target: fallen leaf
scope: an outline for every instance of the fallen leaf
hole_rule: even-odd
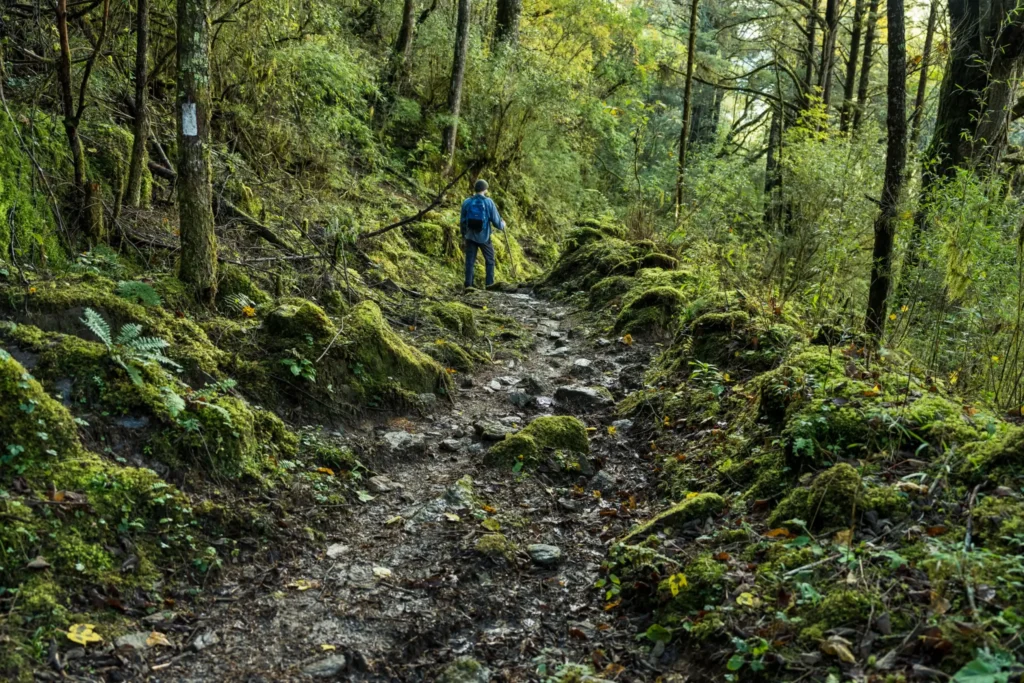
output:
[[[882,393],[879,385],[877,384],[871,389],[865,390],[861,392],[861,395],[867,397],[874,397],[878,396]]]
[[[621,598],[612,602],[607,603],[604,607],[604,611],[609,611],[617,607],[621,604]]]
[[[324,643],[320,646],[322,651],[334,651],[336,650],[336,646],[331,644],[325,643]]]
[[[727,552],[720,552],[714,555],[714,559],[718,561],[727,561],[731,559],[731,555]]]
[[[152,631],[147,638],[146,642],[147,646],[152,647],[161,646],[168,647],[172,647],[172,644],[164,633],[156,631]]]
[[[501,525],[499,521],[495,519],[491,518],[487,518],[481,522],[481,526],[489,531],[493,532],[497,532],[501,529]]]
[[[449,513],[444,513],[448,521],[455,522],[460,522],[461,518],[458,514],[447,512]]]
[[[895,485],[896,489],[902,492],[926,495],[929,491],[928,487],[914,482],[902,481]]]
[[[700,495],[698,492],[690,492],[686,494],[685,498],[688,500],[694,498],[695,498]]]
[[[820,648],[824,653],[838,657],[842,661],[848,663],[855,663],[856,660],[850,649],[851,642],[839,636],[833,635],[827,640],[823,640],[820,645]]]
[[[678,573],[671,575],[668,579],[668,584],[673,597],[677,596],[682,590],[688,586],[688,583],[686,575],[682,573]]]
[[[306,579],[298,579],[287,585],[300,591],[305,591],[311,589],[316,585],[312,582]]]
[[[90,624],[72,624],[67,631],[67,637],[70,641],[86,647],[89,643],[102,642],[104,638],[94,631],[94,625]]]
[[[373,573],[377,578],[382,579],[390,578],[393,574],[391,570],[386,567],[378,566],[373,568]]]
[[[608,426],[607,430],[609,435],[614,436],[616,435],[616,427],[614,426]]]
[[[42,570],[47,569],[51,567],[50,563],[41,555],[34,558],[34,559],[27,563],[26,568],[36,570]]]
[[[628,333],[623,336],[621,340],[625,345],[629,346],[633,344],[633,337]]]
[[[769,538],[793,538],[794,534],[787,529],[783,528],[776,528],[770,530],[764,535]]]
[[[740,605],[755,608],[761,605],[761,599],[749,592],[742,592],[736,599],[736,603]]]
[[[489,514],[493,514],[497,512],[497,509],[494,507],[486,504],[481,506],[482,509]]]
[[[833,542],[837,545],[845,546],[849,546],[852,544],[853,536],[853,529],[847,529],[836,532],[833,538]]]
[[[941,525],[936,525],[927,527],[926,532],[927,535],[932,537],[939,536],[946,533],[948,531],[948,527]]]
[[[385,526],[391,526],[396,524],[402,521],[402,515],[397,515],[392,517],[385,521]]]
[[[325,467],[318,467],[316,471],[321,474],[325,474],[330,476],[334,476],[335,474],[333,470],[329,468]]]

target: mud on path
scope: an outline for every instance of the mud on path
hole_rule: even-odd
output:
[[[283,681],[287,680],[504,681],[544,680],[568,664],[581,663],[614,680],[652,680],[659,674],[634,639],[640,626],[606,607],[603,593],[593,587],[608,546],[639,517],[647,517],[645,494],[653,467],[627,422],[616,422],[611,400],[599,395],[557,392],[558,387],[604,385],[618,398],[638,387],[653,350],[597,337],[564,308],[523,293],[474,293],[466,302],[511,316],[533,331],[537,343],[527,358],[496,361],[460,385],[452,403],[440,400],[427,414],[353,426],[337,437],[355,448],[380,476],[367,483],[374,500],[341,509],[322,532],[327,540],[310,541],[292,560],[241,568],[198,601],[185,654],[148,660],[140,675],[151,681]],[[591,457],[578,474],[522,473],[483,465],[483,453],[507,429],[514,430],[543,414],[575,414],[591,428]],[[486,521],[518,546],[508,559],[475,550]],[[548,544],[562,551],[561,562],[543,565],[552,561],[531,544]],[[484,669],[466,665],[455,673],[451,664],[463,657],[473,657]],[[521,409],[513,401],[531,403]]]

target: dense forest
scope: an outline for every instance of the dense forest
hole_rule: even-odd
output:
[[[973,0],[8,0],[0,8],[0,672],[3,680],[419,680],[426,681],[943,680],[997,683],[1024,675],[1024,197],[1023,7]],[[463,252],[477,254],[462,204],[485,180],[500,215],[490,240],[498,282],[485,285],[482,257],[472,287]]]

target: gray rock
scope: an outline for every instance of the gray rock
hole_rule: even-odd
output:
[[[336,543],[330,545],[327,549],[326,554],[329,559],[336,559],[346,554],[350,547],[341,543]]]
[[[367,488],[373,493],[381,494],[401,489],[403,486],[382,475],[376,475],[368,479],[367,484]]]
[[[559,565],[563,558],[563,554],[560,548],[556,546],[545,544],[532,544],[527,546],[526,551],[535,564],[544,567],[551,567]]]
[[[432,393],[421,393],[417,395],[417,403],[420,408],[427,409],[434,408],[437,404],[437,396]]]
[[[633,425],[633,421],[629,419],[622,419],[613,421],[612,425],[615,429],[617,433],[625,433],[632,429]]]
[[[127,429],[137,430],[146,428],[150,422],[148,417],[144,416],[132,417],[131,415],[115,419],[115,424],[116,424]]]
[[[470,657],[460,657],[447,666],[437,679],[438,683],[488,683],[491,679],[491,672],[478,661]]]
[[[340,654],[334,654],[305,666],[302,672],[315,678],[331,678],[336,676],[345,668],[346,662],[345,656]]]
[[[499,381],[495,379],[490,382],[488,386],[494,391],[499,391],[502,389],[502,385]]]
[[[192,642],[190,647],[196,652],[200,652],[220,642],[220,639],[216,632],[212,630],[208,630],[199,634]]]
[[[564,347],[557,348],[551,351],[545,353],[544,355],[552,357],[559,357],[567,355],[569,352],[568,346],[562,346]]]
[[[529,407],[536,403],[536,397],[527,393],[520,391],[517,391],[508,393],[508,401],[514,406],[519,409],[524,409]]]
[[[520,382],[519,378],[508,376],[503,376],[495,378],[501,385],[505,387],[509,387],[514,386]]]
[[[600,470],[593,476],[588,485],[588,490],[595,490],[599,491],[603,494],[613,493],[618,487],[616,478],[605,470]]]
[[[601,348],[608,347],[613,343],[609,339],[601,337],[603,338],[599,338],[594,342],[596,347]]]
[[[116,648],[132,648],[136,650],[144,650],[149,648],[147,641],[149,637],[149,632],[142,631],[138,631],[123,635],[115,639],[114,644]]]
[[[164,611],[159,611],[141,618],[141,623],[151,626],[172,622],[176,616],[173,611],[166,610]]]
[[[458,452],[461,448],[462,444],[458,439],[452,438],[442,440],[439,446],[442,451],[451,452]]]
[[[507,434],[516,433],[517,429],[508,424],[493,420],[481,420],[474,423],[474,429],[477,435],[485,440],[496,441],[503,440]]]
[[[559,508],[565,511],[570,512],[577,512],[580,508],[580,504],[576,501],[572,499],[563,497],[557,500]]]
[[[462,377],[460,381],[460,386],[467,389],[475,386],[475,382],[472,376],[467,375]]]
[[[596,370],[591,360],[585,358],[581,358],[574,361],[570,369],[570,375],[581,378],[590,377],[596,374]]]
[[[535,375],[527,375],[522,377],[518,385],[520,390],[528,394],[535,396],[543,394],[545,389],[544,383]]]
[[[427,439],[425,435],[421,434],[413,434],[403,431],[392,431],[384,434],[382,438],[382,443],[386,451],[390,454],[396,456],[425,453],[427,449]]]
[[[454,509],[465,509],[473,507],[475,502],[474,483],[471,475],[466,475],[461,478],[453,485],[447,489],[443,497],[446,504]]]
[[[608,408],[614,405],[614,401],[602,392],[594,388],[580,385],[562,386],[555,391],[554,400],[556,405],[571,410],[588,410]]]

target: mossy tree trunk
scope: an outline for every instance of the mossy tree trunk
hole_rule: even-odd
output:
[[[855,132],[859,130],[864,112],[867,105],[868,94],[876,28],[878,20],[878,8],[879,0],[870,0],[864,42],[861,70],[858,86],[856,104],[853,108],[852,123],[852,130]]]
[[[137,39],[135,69],[135,113],[133,130],[134,139],[128,173],[126,195],[129,206],[138,207],[141,205],[143,170],[147,162],[148,118],[148,85],[147,80],[148,70],[149,28],[149,0],[137,0],[137,18],[136,25]]]
[[[675,204],[675,219],[678,224],[682,216],[682,205],[686,163],[690,138],[690,130],[692,111],[693,75],[695,60],[699,0],[692,0],[691,4],[687,50],[687,64],[684,88],[683,117],[679,142]]]
[[[177,189],[181,251],[179,276],[201,302],[212,303],[216,292],[216,239],[214,231],[210,159],[210,110],[209,13],[208,0],[177,0],[178,32],[177,38],[178,80],[177,114],[178,130],[178,176]]]
[[[835,57],[835,49],[838,31],[839,17],[839,0],[826,0],[826,11],[822,45],[821,66],[820,64],[818,83],[822,93],[822,99],[827,110],[831,102],[833,74],[833,65]]]
[[[920,72],[913,113],[909,146],[911,150],[916,150],[920,135],[920,131],[923,119],[924,105],[931,59],[931,55],[938,14],[938,0],[931,0],[930,8],[925,37],[925,41],[919,66]]]
[[[807,22],[805,32],[807,39],[805,46],[804,63],[805,70],[803,87],[804,103],[805,107],[809,105],[810,97],[813,93],[814,71],[817,47],[817,26],[819,22],[819,0],[812,0],[808,9]]]
[[[101,29],[95,40],[93,51],[86,60],[78,91],[77,104],[73,92],[72,58],[68,22],[68,0],[57,0],[55,12],[59,52],[57,76],[64,119],[63,123],[71,152],[79,222],[88,244],[93,245],[105,242],[107,237],[103,217],[102,193],[98,182],[88,179],[86,160],[79,130],[85,107],[90,77],[97,58],[102,52],[106,37],[110,13],[110,0],[103,0]]]
[[[852,22],[850,43],[845,76],[843,101],[840,118],[840,129],[844,132],[848,131],[853,111],[858,61],[860,53],[861,40],[864,21],[864,11],[865,7],[864,0],[855,0],[854,13]]]
[[[887,107],[887,143],[885,173],[879,214],[875,222],[872,268],[865,326],[868,334],[879,344],[885,330],[888,299],[890,289],[893,248],[899,201],[905,179],[906,146],[907,142],[905,29],[904,25],[903,0],[887,0],[887,36],[888,58]]]
[[[782,201],[781,196],[782,176],[781,172],[782,132],[784,115],[781,102],[773,105],[769,129],[768,148],[766,160],[764,193],[765,203],[764,223],[769,230],[775,230],[780,227],[782,215]]]
[[[387,120],[395,100],[401,94],[407,78],[416,26],[416,0],[404,0],[402,14],[402,23],[389,61],[381,90],[381,95],[374,113],[374,119],[377,127],[383,127]]]
[[[458,0],[458,10],[454,52],[448,99],[448,111],[450,118],[448,125],[444,128],[441,150],[445,158],[445,174],[450,173],[453,166],[457,139],[458,125],[468,50],[471,13],[470,0]]]

